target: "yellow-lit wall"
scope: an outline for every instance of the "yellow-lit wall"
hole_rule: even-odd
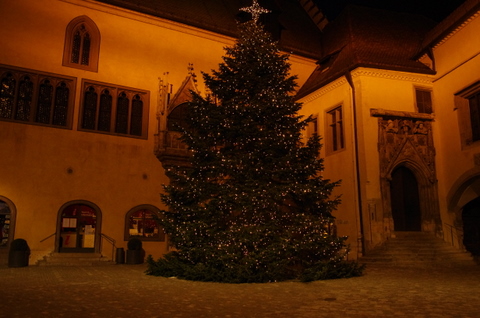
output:
[[[364,68],[357,68],[348,75],[351,79],[350,84],[345,76],[325,86],[301,100],[304,104],[302,111],[305,115],[313,114],[318,116],[320,131],[324,145],[322,155],[325,159],[325,167],[324,176],[332,180],[341,180],[341,186],[336,189],[336,193],[341,194],[342,202],[335,213],[339,235],[347,235],[352,249],[352,257],[356,257],[356,252],[362,253],[358,240],[363,239],[365,249],[368,250],[384,242],[386,238],[386,227],[389,221],[384,218],[380,180],[380,168],[378,148],[378,118],[371,115],[371,109],[380,109],[391,111],[415,112],[415,87],[431,87],[432,77],[410,73]],[[327,129],[329,128],[325,118],[326,112],[338,105],[343,105],[345,140],[345,149],[332,153],[325,152],[325,144],[329,142]],[[357,142],[358,150],[354,149]],[[362,230],[359,223],[363,224]]]
[[[478,14],[449,35],[447,39],[436,46],[433,51],[437,73],[434,80],[434,107],[436,128],[434,132],[437,154],[436,159],[441,214],[444,225],[445,240],[451,240],[451,226],[461,227],[461,209],[465,204],[479,196],[480,192],[466,186],[467,183],[471,183],[474,177],[480,173],[480,167],[475,163],[474,156],[480,152],[480,142],[475,142],[462,148],[460,132],[462,128],[459,124],[459,112],[455,103],[455,94],[480,80],[480,37],[478,36],[480,28],[480,18]],[[455,246],[461,239],[461,233],[454,230],[453,239]],[[455,193],[460,194],[458,198],[453,197]]]
[[[61,129],[4,121],[0,122],[0,147],[3,151],[0,161],[0,196],[7,198],[15,204],[17,214],[15,236],[27,239],[32,250],[31,263],[54,250],[54,236],[41,243],[40,241],[55,232],[59,210],[65,203],[75,200],[83,200],[91,202],[100,208],[102,216],[102,233],[114,238],[118,247],[127,247],[124,238],[125,214],[136,205],[147,204],[163,208],[160,196],[163,184],[168,183],[161,164],[154,155],[155,134],[158,130],[157,114],[159,78],[173,86],[174,94],[188,74],[187,65],[193,62],[196,73],[216,69],[224,52],[224,47],[234,43],[233,39],[179,24],[138,14],[91,1],[73,0],[62,1],[56,0],[34,1],[28,0],[0,1],[0,64],[69,76],[77,78],[73,124],[72,129]],[[141,139],[78,131],[81,79],[86,79],[150,91],[150,107],[147,139]],[[71,20],[84,14],[94,21],[100,31],[101,37],[98,72],[91,72],[62,66],[66,26]],[[291,56],[292,73],[299,76],[298,84],[302,85],[315,66],[314,61],[296,56]],[[143,242],[146,253],[158,258],[167,251],[165,242]],[[111,257],[111,245],[103,241],[102,254]],[[206,91],[200,79],[197,86],[201,93]]]
[[[333,214],[335,216],[338,235],[348,237],[347,243],[350,245],[351,251],[349,258],[357,258],[358,248],[359,250],[358,240],[359,236],[358,203],[356,195],[356,182],[354,150],[353,143],[352,94],[350,86],[344,77],[343,77],[327,85],[314,93],[300,100],[303,104],[301,113],[306,116],[313,115],[317,117],[319,130],[318,132],[322,140],[321,142],[323,146],[320,155],[324,160],[324,165],[325,169],[322,174],[324,178],[333,181],[341,181],[341,185],[334,190],[332,197],[340,196],[341,203]],[[346,148],[333,153],[328,151],[326,143],[328,142],[327,131],[328,127],[327,123],[326,112],[338,106],[342,106],[343,110]]]

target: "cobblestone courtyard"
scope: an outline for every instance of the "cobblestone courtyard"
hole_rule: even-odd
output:
[[[244,284],[238,285],[184,281],[173,278],[152,277],[144,274],[145,265],[113,265],[93,267],[42,267],[34,266],[19,268],[0,267],[0,317],[149,317],[331,317],[480,317],[480,267],[476,266],[433,268],[368,268],[363,277],[315,282],[311,283],[289,282],[262,284]]]

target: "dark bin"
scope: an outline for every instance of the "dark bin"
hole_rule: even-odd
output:
[[[125,252],[124,248],[117,248],[116,251],[116,264],[124,264],[125,262]]]

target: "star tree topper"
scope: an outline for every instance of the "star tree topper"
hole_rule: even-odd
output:
[[[257,0],[253,0],[253,2],[252,6],[248,7],[241,8],[240,10],[243,11],[250,13],[254,22],[257,22],[260,15],[264,13],[268,13],[271,11],[262,7],[258,4]]]

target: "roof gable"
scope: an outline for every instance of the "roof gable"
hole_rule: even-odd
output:
[[[338,18],[327,26],[323,40],[324,51],[316,69],[297,94],[299,98],[304,96],[358,67],[366,67],[429,74],[433,71],[413,58],[420,46],[425,33],[433,27],[434,22],[421,16],[356,6],[349,6]],[[329,55],[328,65],[323,62]]]

